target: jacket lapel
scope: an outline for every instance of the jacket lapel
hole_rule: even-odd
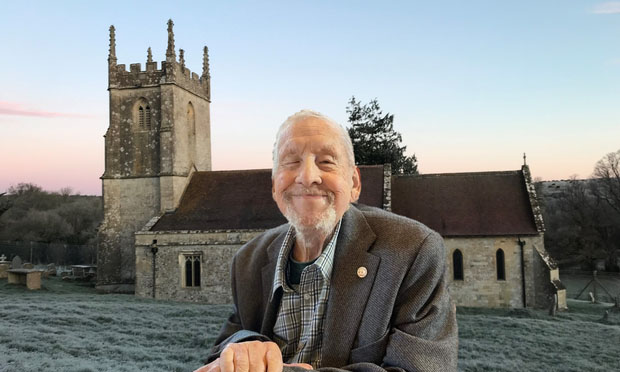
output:
[[[368,224],[362,212],[352,205],[344,216],[335,251],[329,298],[324,321],[323,349],[330,351],[323,354],[322,365],[343,365],[347,363],[363,314],[369,294],[373,285],[379,264],[380,258],[368,252],[376,237],[373,231]],[[358,274],[358,268],[366,268],[366,276],[362,278]]]
[[[263,301],[266,301],[263,305],[264,311],[261,329],[260,333],[272,339],[273,333],[273,328],[276,322],[282,295],[282,290],[275,291],[273,299],[271,295],[273,286],[275,269],[276,267],[278,254],[282,245],[288,228],[275,239],[271,243],[267,250],[268,260],[267,264],[263,267],[261,272],[262,278]]]

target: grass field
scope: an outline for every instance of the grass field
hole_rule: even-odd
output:
[[[147,300],[128,295],[99,295],[91,288],[53,278],[44,281],[44,288],[39,291],[28,291],[24,287],[6,284],[5,280],[0,281],[0,372],[21,371],[191,371],[199,366],[231,307]],[[460,337],[459,371],[620,371],[620,313],[613,313],[603,320],[604,311],[611,306],[570,300],[570,310],[552,318],[543,311],[524,309],[484,309],[458,308],[458,317]]]

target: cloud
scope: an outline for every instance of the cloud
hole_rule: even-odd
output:
[[[610,1],[612,2],[607,2],[598,4],[593,8],[592,13],[597,14],[620,14],[620,1]]]
[[[71,113],[53,112],[38,110],[36,109],[24,108],[22,104],[11,102],[0,101],[0,115],[26,116],[29,117],[57,118],[59,117],[72,118],[89,118],[93,116],[89,115]]]

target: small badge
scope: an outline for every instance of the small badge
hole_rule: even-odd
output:
[[[361,266],[357,269],[357,274],[359,278],[363,278],[366,277],[367,273],[367,269],[365,267]]]

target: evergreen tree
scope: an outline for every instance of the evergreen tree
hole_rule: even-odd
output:
[[[411,156],[405,156],[406,146],[400,146],[402,139],[401,134],[393,129],[394,115],[388,113],[384,114],[381,110],[377,99],[373,99],[369,103],[364,105],[353,96],[348,103],[346,111],[349,115],[348,120],[351,126],[348,131],[352,141],[355,154],[355,160],[357,164],[367,165],[391,163],[392,174],[417,174],[417,161],[415,154]]]

